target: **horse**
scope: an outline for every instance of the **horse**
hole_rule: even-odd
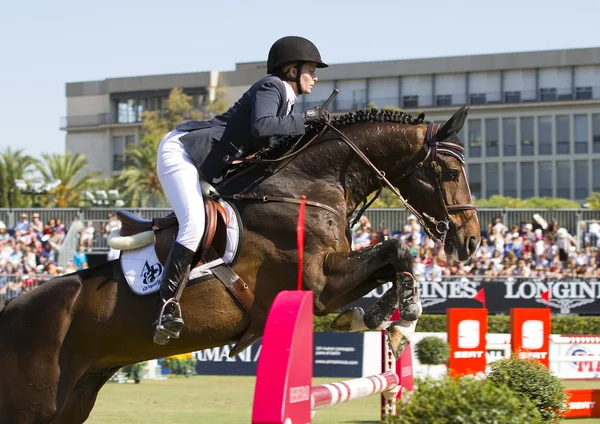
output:
[[[385,283],[392,282],[392,287],[369,311],[350,309],[341,313],[333,327],[348,331],[389,327],[390,340],[396,343],[396,355],[404,348],[422,310],[412,275],[413,257],[409,248],[401,241],[393,238],[353,252],[348,234],[352,217],[363,212],[370,196],[384,185],[394,191],[417,218],[430,237],[458,260],[468,260],[480,243],[480,229],[464,166],[464,147],[458,136],[469,109],[464,105],[443,126],[425,121],[423,113],[415,117],[399,111],[369,109],[348,113],[309,128],[303,137],[285,139],[265,149],[214,188],[222,198],[232,198],[243,224],[243,239],[238,257],[231,267],[254,294],[254,302],[266,312],[279,291],[296,289],[298,256],[296,237],[299,198],[306,195],[304,260],[302,270],[303,289],[314,291],[314,315],[321,316],[335,312]],[[91,413],[98,392],[118,369],[129,364],[239,342],[253,322],[248,313],[220,281],[214,278],[185,288],[180,300],[185,326],[180,337],[162,345],[153,342],[153,326],[160,304],[158,295],[138,296],[125,283],[118,259],[53,279],[0,307],[0,423],[83,423]],[[242,347],[262,337],[259,321],[252,336]],[[395,308],[403,318],[399,323],[388,321]]]

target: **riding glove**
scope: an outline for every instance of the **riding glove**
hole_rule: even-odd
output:
[[[309,109],[302,113],[303,119],[306,124],[315,123],[326,123],[330,121],[330,115],[328,111],[318,106],[313,108]]]

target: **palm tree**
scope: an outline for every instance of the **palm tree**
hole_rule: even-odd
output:
[[[20,191],[15,188],[15,180],[20,179],[25,179],[25,176],[38,161],[29,155],[24,155],[24,149],[13,150],[10,146],[0,153],[0,207],[25,207],[30,201],[23,196]]]
[[[87,160],[83,154],[74,155],[70,152],[63,154],[42,154],[44,162],[38,163],[36,167],[46,181],[60,180],[61,182],[59,186],[51,191],[47,196],[47,205],[51,207],[79,207],[82,200],[80,193],[95,183],[99,174],[95,173],[84,173],[84,169],[87,165]]]
[[[163,193],[163,190],[156,171],[157,154],[158,146],[161,140],[154,137],[143,137],[140,145],[130,145],[126,151],[126,157],[127,165],[125,169],[118,178],[124,188],[122,195],[126,203],[133,207],[166,207],[168,203]]]

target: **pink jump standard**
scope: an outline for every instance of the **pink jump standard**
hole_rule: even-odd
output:
[[[258,365],[252,419],[252,424],[311,424],[311,411],[336,405],[355,399],[382,393],[386,402],[385,414],[395,414],[394,401],[401,387],[399,376],[396,372],[396,360],[385,360],[392,355],[384,351],[384,369],[382,374],[312,387],[313,341],[313,293],[309,291],[283,291],[278,294],[271,308],[267,321]],[[412,380],[411,365],[405,364],[406,376]],[[410,358],[410,346],[407,350]]]

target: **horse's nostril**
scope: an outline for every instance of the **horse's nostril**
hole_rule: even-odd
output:
[[[478,246],[477,247],[477,242],[475,237],[469,237],[468,244],[469,253],[472,254],[475,252]]]

